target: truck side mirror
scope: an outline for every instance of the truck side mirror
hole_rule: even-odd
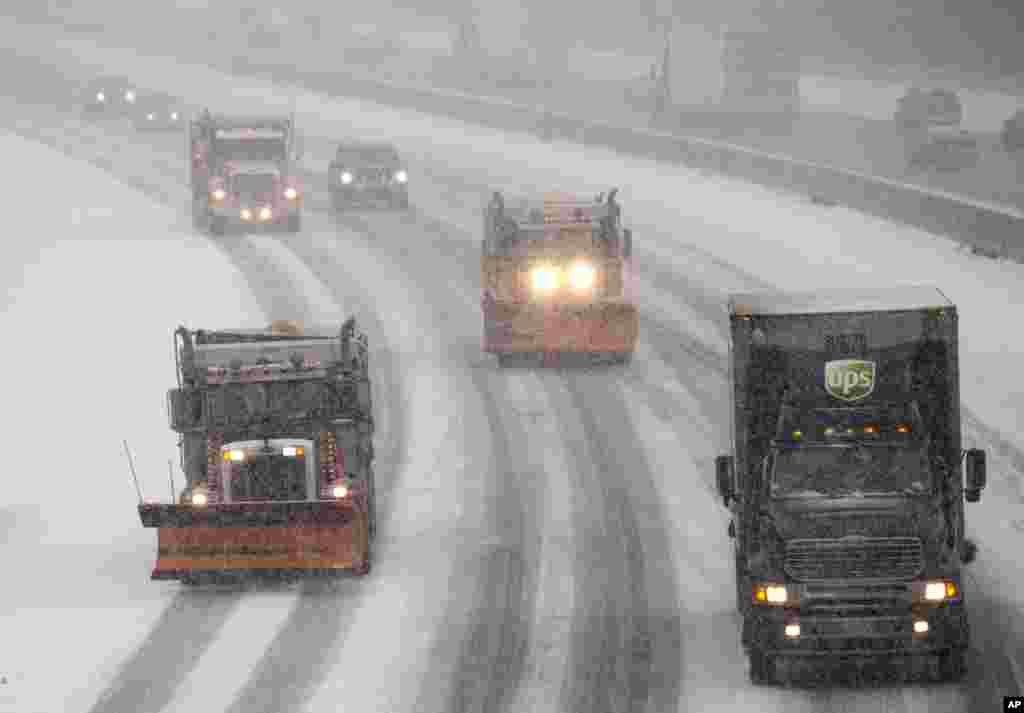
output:
[[[986,485],[986,452],[979,449],[971,449],[966,452],[965,465],[966,482],[965,495],[966,501],[972,503],[979,502],[981,491]]]
[[[725,506],[729,507],[730,503],[735,497],[735,493],[733,485],[734,467],[733,457],[729,455],[717,456],[715,460],[716,474],[716,480],[718,492],[722,498]]]

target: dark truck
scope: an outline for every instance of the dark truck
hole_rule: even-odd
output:
[[[926,287],[900,287],[882,290],[743,294],[730,298],[731,374],[734,403],[733,454],[716,458],[717,488],[732,516],[728,534],[735,539],[737,604],[743,620],[742,642],[749,656],[751,681],[785,683],[850,674],[857,678],[957,679],[964,674],[969,632],[961,565],[974,558],[974,547],[964,536],[964,501],[977,502],[985,483],[985,452],[960,448],[957,309],[938,289]]]
[[[279,320],[268,330],[193,331],[182,327],[175,331],[179,386],[168,393],[171,428],[179,434],[182,465],[187,481],[178,503],[145,502],[138,507],[143,526],[158,529],[158,555],[152,579],[175,579],[190,583],[249,575],[300,577],[337,575],[349,570],[360,576],[369,573],[374,529],[373,434],[367,338],[349,318],[336,333],[305,333],[297,323]]]

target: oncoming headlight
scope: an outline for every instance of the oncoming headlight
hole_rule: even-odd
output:
[[[769,605],[786,605],[795,603],[795,596],[791,599],[790,594],[785,586],[780,584],[755,584],[753,588],[753,599],[756,604]]]
[[[96,100],[100,102],[104,102],[105,100],[105,94],[102,92],[97,92],[96,96]]]
[[[352,173],[345,171],[340,174],[340,179],[343,184],[350,184],[353,179]]]
[[[201,506],[205,506],[208,502],[208,498],[205,492],[201,490],[195,490],[191,496],[191,500],[193,505]]]
[[[945,601],[956,600],[959,596],[959,589],[955,582],[947,580],[936,580],[934,581],[920,581],[915,588],[916,592],[916,599],[920,601],[937,603]]]
[[[211,195],[214,199],[218,201],[223,200],[226,196],[226,191],[220,188],[218,188],[212,191]]]
[[[595,283],[596,275],[596,271],[591,263],[580,262],[573,265],[569,272],[569,282],[573,289],[582,291],[592,289]]]
[[[400,183],[406,183],[408,179],[408,173],[404,170],[400,170],[395,173],[395,180]]]
[[[534,290],[541,291],[551,291],[557,289],[560,284],[560,276],[559,272],[556,268],[548,266],[542,266],[533,269],[530,274],[531,285]]]
[[[348,488],[343,485],[339,485],[334,487],[332,493],[335,498],[345,498],[348,494]]]
[[[126,90],[124,94],[125,100],[129,103],[134,103],[136,98],[135,92],[131,90]]]
[[[298,195],[298,191],[293,187],[287,187],[284,192],[285,198],[292,200],[296,199]]]
[[[233,462],[243,462],[245,459],[245,451],[238,449],[232,449],[224,453],[224,459]]]

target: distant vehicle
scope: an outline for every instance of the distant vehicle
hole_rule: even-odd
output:
[[[340,211],[355,205],[384,203],[390,208],[405,209],[409,207],[408,185],[409,175],[394,144],[348,141],[338,145],[335,157],[330,163],[328,175],[328,189],[334,210]]]
[[[1009,119],[1005,120],[1003,126],[1001,134],[1001,141],[1005,150],[1010,151],[1016,151],[1024,148],[1024,110],[1018,110]]]
[[[962,105],[956,93],[945,89],[924,89],[915,87],[908,90],[900,100],[894,117],[895,121],[907,127],[950,126],[960,126],[963,114]]]
[[[190,330],[180,326],[175,333],[178,387],[168,393],[169,426],[177,433],[186,484],[176,503],[145,502],[137,507],[143,526],[158,530],[158,553],[151,579],[177,579],[189,584],[244,575],[271,575],[298,578],[369,573],[371,565],[371,542],[375,534],[371,389],[367,338],[350,318],[334,333],[306,333],[301,324],[287,320],[275,322],[266,330]]]
[[[514,360],[541,357],[545,362],[626,363],[631,359],[638,336],[638,316],[631,289],[632,232],[622,226],[614,190],[607,197],[588,200],[557,194],[548,195],[543,202],[524,200],[508,206],[502,193],[495,193],[487,209],[482,246],[482,277],[483,351],[497,354],[500,366],[510,364]]]
[[[975,558],[975,547],[965,536],[965,503],[978,502],[986,481],[985,451],[962,449],[957,308],[937,289],[920,285],[870,290],[826,289],[811,293],[765,292],[730,296],[730,394],[733,410],[732,453],[716,458],[717,489],[731,518],[727,533],[734,543],[737,606],[742,618],[741,641],[750,659],[750,677],[754,683],[792,683],[822,676],[876,674],[956,680],[964,674],[969,643],[967,596],[970,583],[962,566]]]
[[[223,234],[229,226],[240,225],[247,228],[258,227],[266,228],[284,226],[288,232],[297,233],[301,228],[301,197],[296,179],[286,174],[281,163],[269,162],[224,162],[221,172],[210,179],[210,190],[207,206],[209,229],[215,235]]]
[[[908,161],[910,167],[917,169],[933,169],[941,171],[959,171],[975,165],[980,157],[977,138],[967,131],[955,126],[927,126],[919,139],[911,138],[912,147]]]
[[[291,119],[271,116],[256,117],[214,116],[205,111],[189,124],[188,149],[191,161],[191,182],[193,194],[193,214],[197,226],[205,223],[213,234],[221,234],[231,225],[269,226],[285,225],[290,233],[300,231],[303,198],[297,173],[301,152]]]
[[[80,100],[84,111],[89,114],[111,116],[126,116],[131,114],[138,99],[139,91],[138,87],[124,78],[112,76],[102,76],[85,83],[80,90]]]
[[[134,107],[133,120],[136,130],[173,131],[183,130],[187,121],[187,108],[184,102],[178,98],[167,94],[159,93],[144,93],[137,97]]]

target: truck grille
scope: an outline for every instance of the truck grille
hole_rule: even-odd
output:
[[[821,581],[854,578],[862,579],[914,578],[923,568],[922,544],[920,538],[904,537],[896,538],[799,539],[787,542],[784,568],[788,576],[799,581]]]

